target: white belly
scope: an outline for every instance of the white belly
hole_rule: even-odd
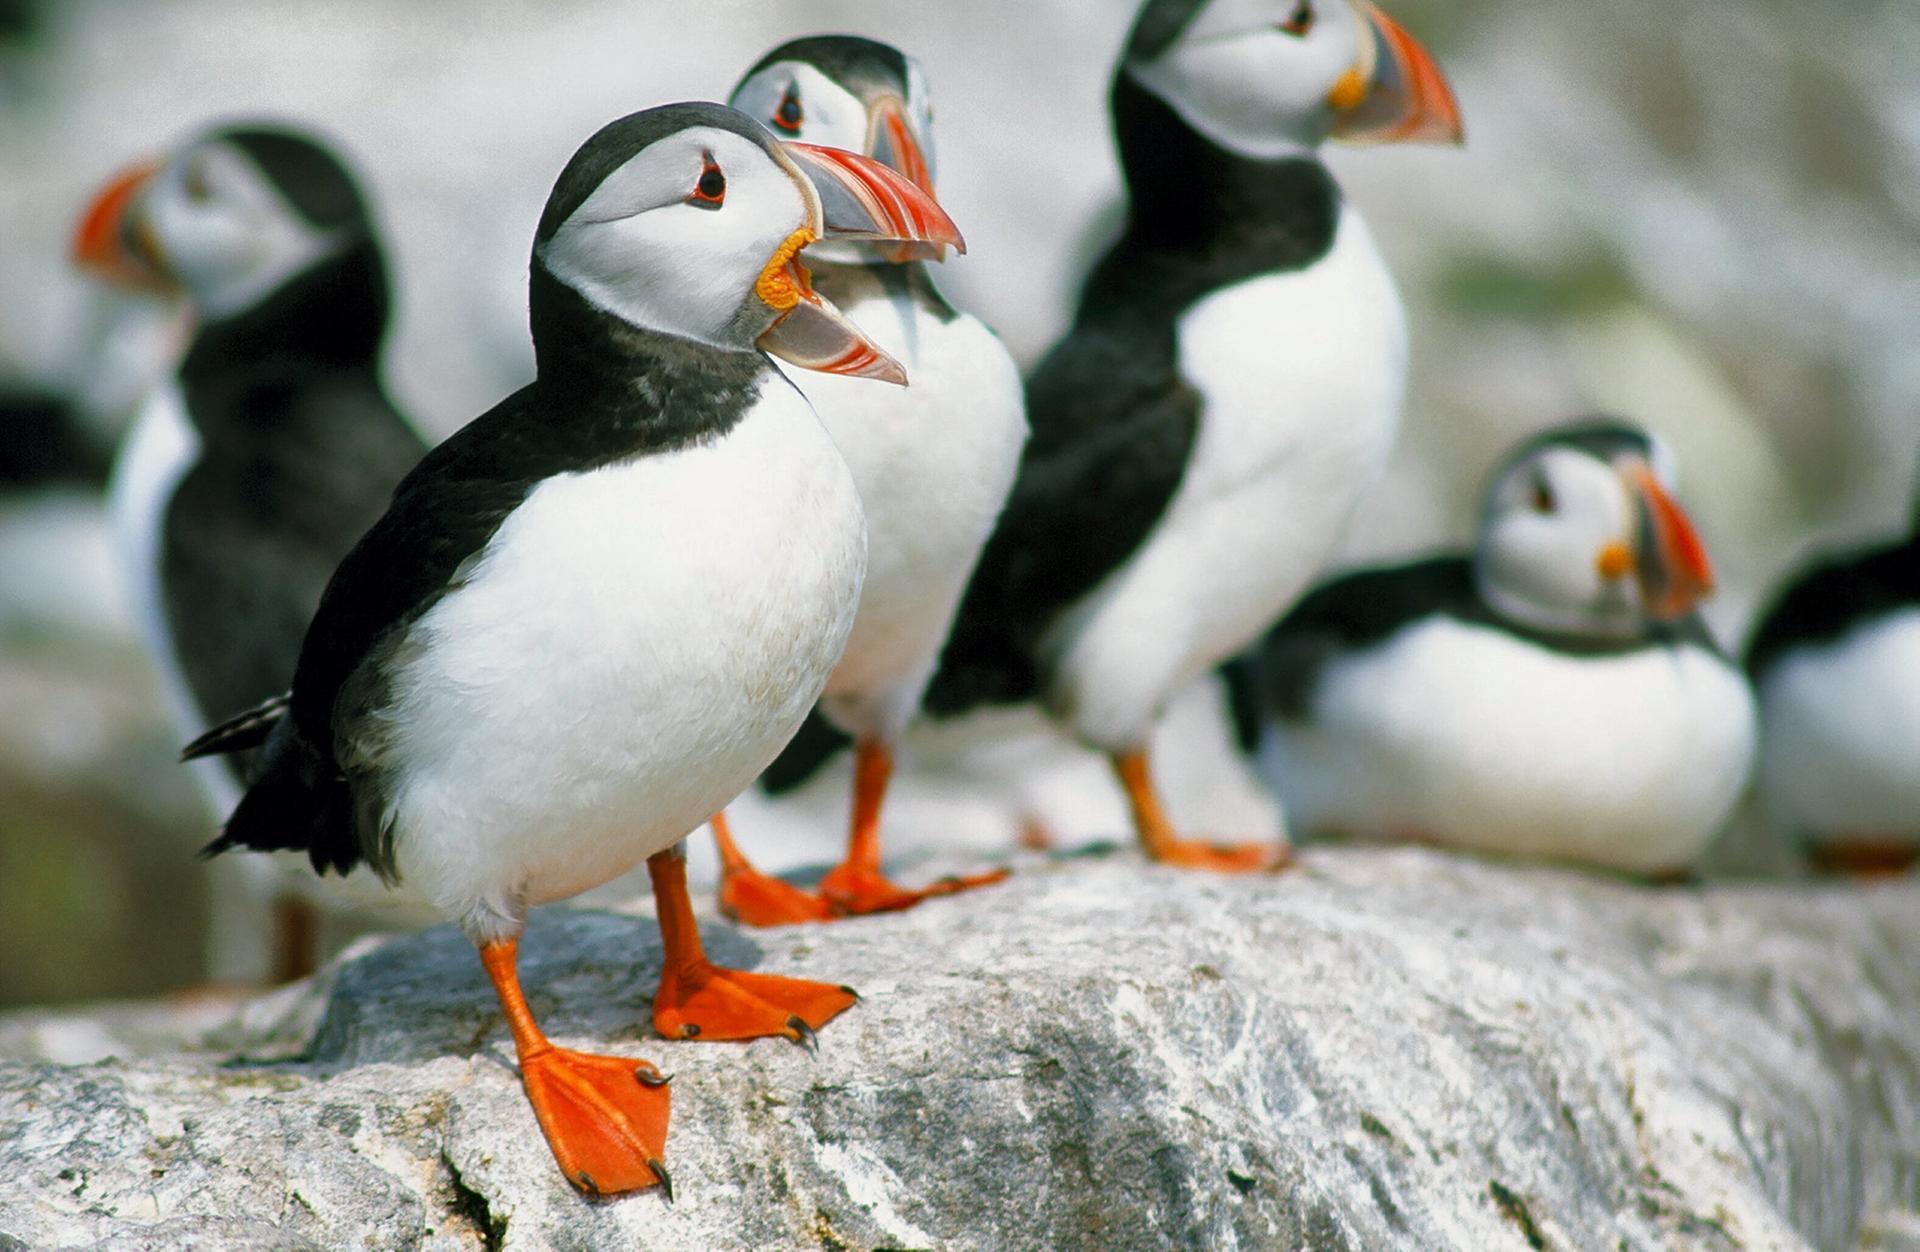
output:
[[[836,280],[835,294],[843,311],[908,370],[910,385],[900,388],[806,371],[793,373],[840,449],[860,493],[868,522],[868,566],[860,607],[845,654],[829,682],[824,709],[851,734],[896,737],[917,706],[972,570],[1010,489],[1028,428],[1018,371],[999,340],[977,320],[963,315],[945,324],[856,270]]]
[[[1699,856],[1726,819],[1746,785],[1756,737],[1754,704],[1743,676],[1721,658],[1691,645],[1609,657],[1572,657],[1522,642],[1495,630],[1437,618],[1363,655],[1339,661],[1323,676],[1309,722],[1270,726],[1262,765],[1297,828],[1375,837],[1417,836],[1492,852],[1576,860],[1645,873],[1686,867]]]
[[[1769,812],[1794,833],[1815,839],[1890,840],[1920,843],[1920,609],[1909,608],[1856,629],[1827,645],[1795,651],[1768,672],[1759,693],[1763,729],[1759,784]]]
[[[1160,524],[1136,554],[1058,624],[1045,644],[1056,651],[1049,700],[1090,743],[1113,751],[1137,746],[1171,694],[1244,647],[1281,615],[1328,558],[1362,494],[1383,467],[1397,434],[1406,376],[1407,341],[1402,304],[1363,221],[1347,208],[1328,257],[1307,271],[1251,279],[1210,296],[1188,311],[1178,326],[1181,371],[1205,399],[1200,432],[1185,478]]]
[[[541,483],[502,526],[466,581],[419,620],[406,646],[388,724],[397,861],[402,877],[477,934],[509,931],[527,906],[597,886],[678,841],[742,790],[778,753],[818,696],[849,632],[860,590],[865,542],[858,497],[844,464],[803,398],[782,379],[772,378],[749,417],[716,442]]]

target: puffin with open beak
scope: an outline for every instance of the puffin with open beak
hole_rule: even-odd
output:
[[[528,1097],[564,1174],[581,1191],[603,1195],[666,1183],[667,1080],[646,1060],[558,1049],[542,1034],[520,990],[515,955],[529,907],[583,892],[648,861],[666,953],[652,1023],[667,1039],[734,1040],[779,1035],[801,1042],[856,999],[846,987],[719,968],[703,955],[678,844],[761,773],[802,723],[842,652],[859,603],[867,547],[859,494],[834,442],[772,357],[809,369],[899,384],[905,372],[814,289],[799,256],[817,240],[960,246],[960,236],[930,195],[888,168],[859,155],[776,140],[752,118],[719,105],[682,103],[615,120],[586,141],[559,175],[535,234],[529,288],[537,378],[428,453],[334,575],[307,634],[288,697],[210,731],[189,753],[260,749],[256,778],[211,850],[299,848],[320,872],[366,869],[427,898],[475,943],[512,1032]]]
[[[1138,17],[1113,84],[1112,109],[1130,200],[1127,228],[1087,281],[1073,327],[1028,380],[1029,439],[1012,496],[973,579],[924,706],[944,718],[988,706],[1037,701],[1083,741],[1110,756],[1147,856],[1163,863],[1225,871],[1264,869],[1284,862],[1285,848],[1267,843],[1220,846],[1181,837],[1167,816],[1147,755],[1148,735],[1173,696],[1270,629],[1329,556],[1360,496],[1382,467],[1397,435],[1408,362],[1402,301],[1366,227],[1318,156],[1325,140],[1458,142],[1459,110],[1432,58],[1376,7],[1353,0],[1150,0]]]
[[[232,122],[198,134],[158,160],[139,163],[108,182],[78,225],[72,253],[81,270],[117,289],[146,292],[184,303],[192,321],[191,342],[179,363],[145,398],[115,460],[109,515],[143,641],[159,672],[170,711],[185,735],[283,689],[298,657],[303,633],[334,567],[382,512],[395,485],[426,450],[423,442],[390,401],[378,373],[389,322],[390,294],[382,248],[363,194],[343,163],[319,138],[282,126]],[[415,917],[351,913],[375,894],[317,882],[290,858],[212,866],[208,973],[220,982],[282,981],[312,971],[323,914],[388,925]],[[212,823],[234,809],[249,761],[236,757],[195,769]]]
[[[1694,610],[1714,582],[1705,548],[1669,487],[1665,449],[1637,428],[1615,421],[1592,421],[1547,432],[1523,443],[1491,476],[1474,550],[1343,576],[1316,589],[1268,636],[1254,658],[1267,723],[1261,764],[1298,829],[1374,838],[1411,838],[1503,854],[1587,863],[1652,877],[1682,874],[1695,864],[1745,789],[1756,741],[1755,705],[1741,670],[1713,642]]]
[[[763,926],[906,908],[926,898],[1000,880],[996,872],[908,889],[882,873],[880,829],[882,806],[900,737],[916,712],[963,591],[1013,480],[1027,428],[1018,370],[994,333],[942,297],[929,271],[930,245],[838,245],[815,250],[813,284],[908,368],[914,383],[905,390],[874,388],[831,376],[797,371],[793,375],[847,459],[866,510],[869,540],[867,575],[851,637],[815,714],[831,726],[815,725],[794,745],[797,756],[811,760],[836,729],[855,743],[850,834],[844,858],[811,893],[754,870],[734,843],[723,814],[713,822],[722,862],[721,907],[733,917]],[[782,135],[868,154],[931,193],[930,106],[919,64],[891,46],[861,37],[808,37],[776,47],[746,74],[729,101]]]

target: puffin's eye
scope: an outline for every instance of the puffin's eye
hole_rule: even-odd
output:
[[[726,183],[724,175],[710,154],[706,154],[702,172],[689,199],[690,203],[706,208],[720,208],[724,202]]]
[[[195,160],[186,165],[182,185],[184,193],[191,202],[198,204],[205,204],[213,199],[213,189],[205,161]]]
[[[1557,502],[1551,486],[1545,476],[1537,474],[1532,480],[1530,499],[1530,506],[1536,513],[1549,514],[1556,510]]]
[[[1304,37],[1312,30],[1315,19],[1315,13],[1309,0],[1297,0],[1288,19],[1280,24],[1280,29],[1293,36]]]
[[[772,120],[775,127],[789,134],[798,133],[804,120],[804,113],[798,94],[796,85],[790,84],[786,89],[777,107]]]

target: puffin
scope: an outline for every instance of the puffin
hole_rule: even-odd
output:
[[[866,579],[851,638],[793,755],[809,761],[817,743],[851,739],[854,761],[849,832],[845,855],[811,893],[755,869],[735,844],[723,813],[712,823],[722,867],[720,907],[736,919],[759,926],[814,921],[908,907],[928,897],[1000,881],[1004,872],[952,879],[909,890],[882,874],[881,813],[900,737],[915,716],[967,581],[1013,481],[1027,430],[1020,374],[992,330],[945,299],[930,275],[926,245],[881,247],[847,243],[822,245],[810,254],[813,285],[904,366],[913,381],[907,389],[876,388],[845,377],[795,371],[794,376],[844,455],[864,503],[869,539]],[[891,45],[849,34],[796,39],[772,49],[745,74],[728,101],[785,137],[867,154],[932,193],[931,103],[920,64]]]
[[[1757,692],[1762,729],[1756,786],[1764,809],[1777,826],[1804,840],[1818,867],[1870,877],[1909,869],[1920,857],[1920,513],[1918,508],[1906,539],[1816,561],[1785,586],[1762,618],[1747,651],[1746,666]]]
[[[536,378],[427,453],[334,573],[306,633],[288,693],[209,730],[186,754],[259,751],[252,782],[209,851],[299,849],[319,873],[366,870],[421,895],[471,939],[502,1006],[530,1103],[564,1177],[589,1196],[666,1186],[667,1078],[648,1060],[559,1049],[541,1032],[518,983],[516,950],[529,908],[587,891],[647,861],[665,953],[651,1020],[665,1038],[727,1041],[779,1035],[801,1043],[856,1000],[846,987],[722,968],[705,957],[689,898],[681,842],[772,762],[821,693],[850,632],[859,601],[867,545],[860,498],[844,460],[804,396],[770,361],[888,383],[905,383],[904,370],[813,289],[800,254],[815,241],[858,239],[962,247],[959,231],[921,187],[861,155],[778,140],[754,119],[720,104],[683,102],[611,121],[578,149],[559,174],[535,231],[528,286]]]
[[[1498,466],[1487,485],[1474,548],[1344,575],[1315,589],[1266,637],[1251,658],[1265,726],[1259,754],[1263,770],[1298,829],[1370,838],[1411,839],[1499,854],[1580,863],[1658,880],[1686,877],[1743,794],[1758,738],[1755,705],[1743,672],[1715,643],[1695,610],[1714,582],[1708,554],[1688,516],[1671,494],[1666,448],[1635,425],[1601,418],[1550,430],[1525,441]]]
[[[1281,844],[1218,845],[1181,837],[1167,813],[1149,761],[1148,736],[1171,698],[1270,629],[1328,557],[1364,489],[1380,471],[1397,435],[1407,370],[1407,330],[1401,299],[1366,226],[1318,155],[1324,140],[1459,143],[1460,112],[1439,67],[1409,34],[1366,0],[1149,0],[1133,26],[1111,89],[1115,132],[1130,198],[1126,228],[1086,281],[1072,327],[1027,380],[1030,434],[1010,499],[977,567],[924,705],[935,718],[1035,700],[1082,742],[1106,755],[1127,795],[1137,837],[1155,862],[1235,873],[1279,866],[1287,857]]]
[[[183,353],[149,390],[114,460],[108,491],[112,531],[143,643],[155,664],[171,715],[184,736],[282,689],[298,658],[303,634],[335,566],[383,511],[392,489],[425,452],[425,444],[389,398],[379,375],[391,304],[387,265],[367,200],[341,159],[319,137],[285,125],[238,121],[205,129],[157,160],[142,162],[112,179],[81,218],[72,249],[79,268],[113,288],[184,306],[190,329]],[[320,903],[344,904],[338,891],[319,896],[296,875],[265,862],[215,872],[211,902],[210,975],[218,981],[285,981],[312,972]],[[236,805],[251,761],[241,754],[194,771],[210,814],[225,815]]]

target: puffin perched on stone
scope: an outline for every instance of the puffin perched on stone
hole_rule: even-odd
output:
[[[378,366],[391,308],[386,263],[365,199],[342,162],[316,137],[280,126],[237,122],[209,129],[155,162],[139,164],[108,183],[79,225],[73,251],[80,266],[112,285],[179,298],[191,312],[191,341],[178,365],[145,399],[116,459],[110,485],[111,517],[144,641],[157,666],[175,719],[187,734],[283,689],[331,571],[383,509],[394,486],[426,449],[382,387]],[[210,973],[219,980],[289,979],[313,968],[317,903],[341,902],[338,891],[315,895],[311,878],[261,860],[214,871]],[[213,814],[230,813],[245,781],[248,758],[237,756],[195,771]]]
[[[1917,509],[1911,532],[1901,541],[1817,563],[1788,585],[1764,617],[1748,649],[1747,668],[1758,693],[1762,731],[1757,780],[1759,794],[1773,820],[1807,842],[1816,862],[1826,868],[1861,873],[1891,872],[1909,867],[1920,857],[1920,515]]]
[[[868,566],[859,615],[798,755],[811,759],[813,741],[852,737],[855,757],[850,833],[845,856],[811,894],[753,869],[734,844],[723,815],[713,822],[722,860],[721,907],[739,919],[764,926],[904,908],[928,897],[1000,880],[1002,873],[945,881],[930,888],[906,889],[886,879],[881,870],[880,814],[898,741],[918,708],[966,583],[1011,485],[1027,430],[1018,370],[994,333],[944,299],[928,271],[926,249],[835,244],[809,253],[814,285],[905,367],[913,383],[902,391],[816,373],[794,375],[843,453],[862,497],[868,524]],[[746,74],[729,101],[785,137],[866,153],[932,193],[931,105],[919,64],[889,45],[852,35],[796,39],[771,50]]]
[[[1474,550],[1346,575],[1313,590],[1268,636],[1254,658],[1268,723],[1261,761],[1297,830],[1422,840],[1507,854],[1575,861],[1660,877],[1687,872],[1725,821],[1748,780],[1756,736],[1755,706],[1742,672],[1716,647],[1694,609],[1713,585],[1707,554],[1687,516],[1668,491],[1664,450],[1638,428],[1598,420],[1550,431],[1522,443],[1489,480]]]
[[[664,1037],[722,1040],[781,1035],[800,1041],[855,1001],[847,988],[717,968],[702,953],[678,843],[748,784],[777,755],[821,692],[854,622],[865,563],[865,529],[857,490],[831,438],[768,353],[805,368],[904,383],[903,370],[812,289],[798,255],[815,240],[845,238],[960,246],[954,226],[919,186],[860,155],[777,141],[753,119],[718,104],[676,104],[629,115],[591,136],[561,171],[534,236],[529,293],[537,378],[428,453],[333,576],[307,634],[288,697],[209,732],[189,753],[260,749],[256,778],[211,850],[299,848],[320,872],[364,867],[427,898],[474,941],[506,1014],[530,1100],[565,1176],[586,1193],[608,1194],[665,1183],[666,1079],[647,1061],[556,1049],[539,1030],[518,986],[515,952],[529,907],[584,892],[648,860],[666,954],[652,1021]]]
[[[1155,789],[1145,744],[1168,699],[1271,627],[1322,564],[1396,439],[1408,362],[1404,308],[1369,232],[1317,154],[1325,139],[1458,142],[1461,132],[1453,96],[1430,56],[1374,6],[1356,0],[1150,0],[1135,23],[1113,85],[1112,112],[1131,201],[1127,228],[1087,281],[1073,327],[1030,377],[1027,394],[1032,432],[1011,498],[969,589],[925,707],[937,717],[1036,699],[1082,740],[1108,754],[1126,791],[1145,852],[1158,861],[1237,872],[1274,865],[1285,853],[1271,844],[1221,848],[1179,838]]]

